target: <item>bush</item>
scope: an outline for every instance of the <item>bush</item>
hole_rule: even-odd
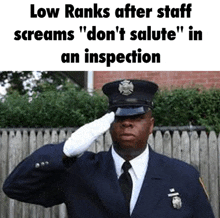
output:
[[[36,94],[32,96],[32,101],[27,94],[23,96],[15,92],[9,95],[7,95],[4,101],[0,103],[1,110],[0,113],[0,128],[11,127],[33,127],[37,128],[42,127],[75,127],[80,126],[97,118],[104,114],[107,109],[107,103],[105,98],[94,92],[92,97],[85,90],[80,90],[76,88],[72,88],[64,91],[46,91],[38,95]]]
[[[196,125],[205,126],[209,130],[214,130],[220,133],[220,90],[216,89],[202,90],[197,88],[193,88],[183,89],[179,88],[171,91],[165,90],[158,92],[155,97],[155,107],[154,112],[155,122],[157,126],[173,126]]]
[[[97,118],[102,116],[107,110],[107,100],[105,96],[102,96],[94,92],[92,96],[85,91],[72,86],[70,87],[65,87],[61,90],[46,90],[42,93],[33,95],[31,101],[28,95],[22,96],[15,92],[6,96],[3,102],[0,102],[0,128],[13,127],[33,127],[37,128],[42,127],[78,127]],[[215,130],[216,132],[220,132],[220,89],[201,90],[194,88],[189,88],[187,89],[176,89],[171,91],[163,90],[156,94],[154,102],[155,106],[154,110],[155,124],[157,126],[181,126],[190,124],[204,126],[209,130]]]

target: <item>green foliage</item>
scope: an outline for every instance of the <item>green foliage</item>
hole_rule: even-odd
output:
[[[184,89],[179,88],[171,91],[165,90],[158,92],[154,99],[155,107],[154,112],[155,122],[157,126],[175,126],[194,125],[205,126],[209,130],[214,130],[220,132],[220,89],[212,89],[208,90],[196,88],[192,88]]]
[[[40,79],[38,79],[34,76],[34,72],[32,71],[0,71],[0,85],[5,86],[6,84],[10,84],[10,87],[6,89],[9,94],[14,92],[15,91],[22,95],[26,94],[30,91],[41,92],[45,91],[48,87],[54,87],[55,90],[57,86],[59,86],[63,84],[67,81],[76,81],[79,85],[79,78],[83,78],[83,71],[39,71],[37,72],[41,74]]]
[[[106,97],[102,96],[95,92],[94,92],[92,96],[84,90],[75,87],[71,84],[65,84],[62,89],[57,90],[53,87],[45,86],[43,92],[33,95],[31,101],[29,95],[21,95],[17,92],[10,93],[5,98],[3,102],[0,102],[0,128],[11,127],[75,127],[80,126],[97,118],[102,116],[107,110],[107,102]],[[194,88],[189,88],[187,89],[176,89],[171,91],[165,90],[161,91],[156,94],[154,102],[155,104],[154,114],[156,126],[171,126],[196,125],[205,126],[209,130],[215,130],[216,132],[220,132],[220,90],[218,89],[202,90]]]
[[[33,94],[31,101],[28,95],[19,95],[18,92],[14,92],[11,94],[7,95],[4,101],[0,103],[0,128],[9,127],[75,127],[80,126],[97,118],[104,114],[107,108],[106,98],[97,94],[98,93],[93,93],[93,96],[89,95],[85,90],[81,90],[75,87],[67,88],[66,87],[62,90],[48,90],[40,94]]]
[[[8,90],[8,92],[12,92],[14,90],[18,91],[19,93],[23,95],[23,94],[27,93],[27,90],[25,90],[24,85],[23,83],[29,79],[33,76],[33,73],[30,71],[0,71],[0,85],[4,86],[5,84],[10,83],[11,87]]]

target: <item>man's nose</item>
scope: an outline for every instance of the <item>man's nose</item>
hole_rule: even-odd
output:
[[[121,122],[122,127],[127,127],[125,128],[129,127],[133,127],[133,123],[131,119],[127,118],[125,119],[123,119],[122,124]]]

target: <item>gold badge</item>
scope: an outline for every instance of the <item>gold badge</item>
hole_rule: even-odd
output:
[[[132,82],[128,80],[125,80],[120,83],[122,84],[119,84],[119,88],[118,88],[120,92],[122,95],[127,95],[125,96],[132,94],[134,89],[134,86]]]

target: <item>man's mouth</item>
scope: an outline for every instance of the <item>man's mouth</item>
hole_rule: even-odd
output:
[[[123,136],[134,136],[134,134],[130,133],[123,133],[119,135]]]
[[[120,138],[124,140],[130,140],[134,138],[136,136],[134,134],[130,133],[122,133],[121,135],[120,133]]]

